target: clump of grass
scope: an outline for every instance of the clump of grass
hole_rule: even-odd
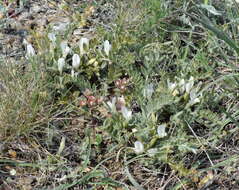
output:
[[[22,67],[14,63],[9,62],[5,61],[7,62],[1,63],[1,82],[4,86],[1,92],[1,117],[0,121],[1,131],[1,135],[3,139],[11,139],[28,133],[41,123],[40,121],[44,120],[44,106],[46,101],[49,101],[49,97],[44,88],[44,84],[40,81],[44,80],[40,69],[38,71],[29,69],[30,65],[26,65]],[[39,68],[41,66],[36,66]],[[27,71],[23,71],[26,69]]]

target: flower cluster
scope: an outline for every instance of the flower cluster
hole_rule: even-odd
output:
[[[83,92],[84,98],[82,98],[79,102],[79,106],[81,107],[86,106],[91,107],[96,106],[102,104],[102,103],[104,99],[102,96],[98,96],[98,97],[94,95],[93,94],[89,89],[87,89]]]
[[[92,96],[87,96],[86,99],[83,99],[79,101],[79,106],[81,107],[85,106],[92,107],[98,105],[100,105],[103,101],[103,97],[98,97],[94,96],[90,95]]]
[[[129,82],[129,80],[125,78],[121,79],[117,79],[115,82],[115,86],[122,92],[124,92],[126,89],[126,87]]]
[[[115,97],[113,97],[111,101],[109,101],[106,103],[108,107],[109,107],[111,112],[114,113],[121,112],[123,117],[127,122],[131,120],[132,118],[132,111],[125,106],[125,100],[123,96],[117,98]]]
[[[68,42],[66,41],[62,41],[60,44],[61,53],[61,57],[58,58],[57,64],[58,70],[61,75],[63,74],[63,71],[66,65],[66,60],[67,56],[72,56],[71,76],[73,79],[77,77],[81,63],[81,58],[87,53],[89,49],[90,41],[88,38],[82,37],[79,41],[78,45],[79,47],[80,52],[79,54],[75,53],[74,52],[68,45]],[[112,47],[109,41],[107,39],[103,44],[103,49],[106,56],[109,56],[110,52],[110,51]],[[52,44],[54,49],[56,47],[57,39],[54,33],[50,33],[49,32],[48,37]],[[33,54],[29,50],[30,53],[28,54]]]
[[[180,79],[179,82],[175,82],[173,83],[168,80],[167,82],[169,91],[171,92],[173,96],[181,95],[188,94],[190,98],[189,103],[191,105],[195,104],[200,102],[199,96],[200,98],[201,94],[200,92],[199,94],[199,85],[196,87],[194,87],[194,78],[191,76],[187,81],[184,79]]]

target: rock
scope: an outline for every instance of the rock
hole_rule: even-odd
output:
[[[32,4],[34,5],[30,8],[30,12],[33,13],[39,13],[40,12],[42,8],[38,5]]]
[[[51,21],[47,20],[51,23],[49,24],[52,25],[52,29],[56,32],[58,33],[62,33],[66,31],[70,23],[70,18],[66,17],[57,17],[53,18]]]

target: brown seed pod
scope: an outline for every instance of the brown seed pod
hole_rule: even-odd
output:
[[[82,107],[86,105],[88,103],[84,100],[80,100],[79,102],[79,106]]]
[[[104,98],[102,97],[100,97],[96,99],[96,103],[99,104],[101,104],[103,102]]]
[[[89,107],[90,107],[94,106],[96,102],[91,100],[88,100],[87,103]]]
[[[115,82],[115,86],[118,87],[121,85],[121,80],[119,79],[118,78]]]
[[[121,81],[121,85],[127,85],[128,81],[126,78],[123,78]]]
[[[118,88],[122,91],[120,92],[124,92],[126,89],[127,88],[123,85],[122,85]]]
[[[96,101],[96,97],[94,96],[89,96],[86,98],[90,101],[94,101],[95,102]]]

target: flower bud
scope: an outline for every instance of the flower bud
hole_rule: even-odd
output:
[[[89,48],[89,39],[83,37],[83,39],[82,37],[79,42],[80,52],[81,56],[82,55],[86,53],[85,50],[84,46],[86,46],[86,48]]]
[[[63,58],[59,58],[58,61],[58,69],[60,73],[61,74],[62,74],[64,66],[65,66],[65,59]]]
[[[78,69],[80,65],[80,58],[78,54],[74,54],[72,57],[72,65],[74,69]]]
[[[104,41],[104,51],[107,56],[109,56],[109,53],[112,47],[108,40]]]
[[[142,143],[140,141],[136,141],[134,144],[135,147],[133,148],[136,154],[139,154],[144,152],[144,147]]]

